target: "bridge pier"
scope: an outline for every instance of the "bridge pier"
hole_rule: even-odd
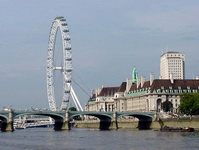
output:
[[[65,114],[65,119],[61,118],[63,119],[58,118],[60,119],[53,119],[55,120],[54,129],[55,131],[68,130],[68,132],[71,128],[69,124],[69,114],[67,111]]]
[[[9,110],[8,115],[8,119],[6,120],[5,118],[2,122],[1,129],[1,131],[6,132],[13,132],[14,131],[13,118],[13,111],[11,110]]]
[[[55,120],[54,129],[56,131],[66,130],[70,130],[69,123],[68,121],[59,120]]]

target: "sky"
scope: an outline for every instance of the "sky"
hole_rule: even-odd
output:
[[[185,75],[186,79],[192,79],[199,74],[199,69],[198,65],[199,59],[199,23],[198,19],[199,13],[199,1],[195,0],[102,0],[39,0],[8,0],[10,1],[0,0],[0,110],[4,107],[11,107],[15,109],[40,108],[49,108],[48,104],[46,88],[46,62],[49,32],[53,21],[57,16],[63,16],[66,18],[70,32],[72,48],[73,66],[73,80],[78,84],[73,84],[73,88],[83,107],[88,99],[92,89],[98,88],[102,86],[118,86],[128,78],[130,78],[133,67],[135,66],[138,72],[139,76],[145,75],[147,81],[151,72],[155,73],[155,77],[159,78],[160,57],[164,52],[171,51],[177,51],[185,54]],[[59,100],[55,101],[59,104]]]

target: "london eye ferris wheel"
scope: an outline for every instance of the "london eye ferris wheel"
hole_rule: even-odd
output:
[[[67,110],[69,105],[70,97],[71,96],[76,106],[77,110],[81,111],[83,110],[75,93],[72,87],[71,80],[72,82],[72,69],[73,71],[72,64],[72,54],[71,45],[68,27],[65,18],[61,16],[55,18],[52,24],[49,37],[47,55],[46,79],[47,83],[47,94],[49,106],[50,110],[54,111],[59,110]],[[57,88],[61,88],[62,90],[61,98],[61,102],[60,106],[57,106],[56,102],[57,102],[56,98],[55,85],[55,73],[56,71],[60,72],[62,80],[62,86]],[[61,62],[59,65],[55,63],[56,59],[55,57],[56,49],[55,50],[56,39],[58,34],[58,30],[59,30],[61,34],[61,38],[62,52],[61,51],[62,58],[60,58]]]

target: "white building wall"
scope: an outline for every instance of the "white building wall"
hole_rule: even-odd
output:
[[[172,73],[173,79],[184,79],[185,75],[185,69],[184,71],[185,66],[184,65],[185,59],[185,55],[183,53],[175,52],[166,52],[168,53],[164,53],[160,58],[160,75],[161,79],[170,79],[170,76]]]

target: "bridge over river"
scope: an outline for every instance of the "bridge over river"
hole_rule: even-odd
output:
[[[120,117],[125,116],[133,116],[139,119],[138,128],[150,128],[150,124],[155,118],[155,114],[151,112],[103,112],[73,111],[53,111],[33,110],[27,111],[23,110],[19,110],[7,109],[9,110],[4,110],[0,111],[1,129],[1,131],[5,131],[5,132],[9,131],[12,132],[14,131],[14,127],[13,125],[14,119],[24,115],[39,115],[48,116],[54,119],[55,124],[54,125],[54,130],[69,130],[71,129],[70,124],[70,120],[72,120],[75,116],[79,116],[79,115],[83,116],[85,115],[90,116],[94,116],[98,118],[99,118],[100,122],[99,129],[102,130],[114,129],[118,129],[118,126],[117,121]]]

